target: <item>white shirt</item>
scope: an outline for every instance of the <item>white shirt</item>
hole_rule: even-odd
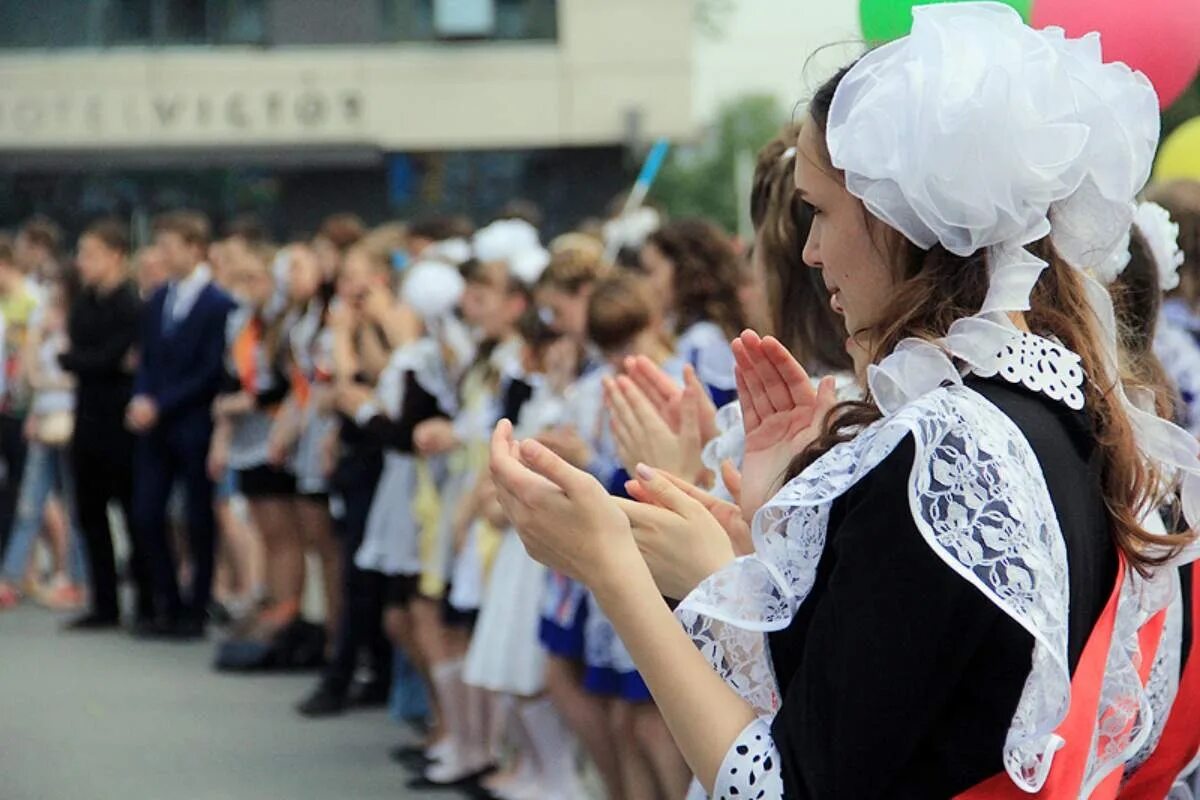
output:
[[[202,290],[211,282],[212,276],[211,269],[207,263],[200,263],[189,276],[181,280],[169,282],[164,310],[164,323],[169,321],[174,324],[178,324],[188,316]]]

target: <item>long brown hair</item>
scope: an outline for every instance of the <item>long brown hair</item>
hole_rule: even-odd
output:
[[[1143,459],[1136,446],[1131,422],[1115,396],[1113,382],[1129,376],[1109,376],[1101,346],[1101,328],[1091,309],[1082,277],[1056,251],[1047,237],[1027,248],[1049,264],[1035,287],[1025,320],[1031,330],[1055,338],[1080,356],[1087,379],[1084,389],[1086,407],[1102,460],[1102,490],[1114,543],[1138,570],[1165,562],[1181,545],[1181,536],[1159,536],[1146,531],[1141,524],[1141,510],[1158,506],[1161,482],[1159,473]],[[937,245],[925,252],[877,220],[868,217],[869,224],[890,240],[901,279],[880,322],[867,332],[872,363],[877,362],[907,337],[933,340],[945,335],[953,321],[978,313],[986,294],[987,256],[983,251],[961,258]],[[830,416],[822,433],[814,443],[794,459],[788,475],[794,475],[836,444],[851,439],[858,430],[882,417],[870,396],[866,400],[840,404]],[[835,89],[847,70],[842,70],[819,90],[808,107],[811,120],[823,133]]]
[[[1200,312],[1200,181],[1179,179],[1152,186],[1145,194],[1147,200],[1157,203],[1168,211],[1172,220],[1179,226],[1178,243],[1186,259],[1179,270],[1180,284],[1170,295],[1183,299],[1193,312]]]
[[[801,257],[812,221],[811,209],[796,195],[794,174],[795,150],[801,126],[792,124],[759,151],[751,192],[751,218],[756,234],[755,246],[765,269],[765,279],[774,333],[808,370],[823,373],[852,370],[853,363],[844,346],[843,322],[830,306],[830,298],[818,271],[806,266]]]
[[[666,224],[647,239],[647,244],[653,244],[674,266],[673,280],[678,331],[698,322],[709,321],[717,324],[730,339],[738,334],[745,328],[745,319],[737,294],[739,271],[737,254],[727,236],[713,223],[699,219],[683,219]]]
[[[1113,300],[1120,341],[1123,367],[1133,379],[1153,392],[1156,414],[1171,419],[1176,417],[1177,392],[1153,348],[1153,343],[1162,301],[1159,272],[1149,245],[1140,229],[1135,224],[1131,230],[1129,263],[1110,288]]]

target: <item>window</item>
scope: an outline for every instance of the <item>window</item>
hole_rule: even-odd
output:
[[[265,40],[265,0],[39,0],[35,3],[18,0],[0,0],[0,48],[47,48],[213,44],[262,44]]]
[[[384,39],[390,41],[416,41],[465,40],[552,41],[557,38],[557,17],[556,0],[381,0]]]

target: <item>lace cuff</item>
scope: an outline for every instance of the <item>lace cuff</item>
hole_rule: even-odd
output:
[[[784,797],[780,758],[767,722],[757,718],[744,729],[727,752],[715,780],[712,796],[715,800],[744,800],[749,797],[758,800],[777,800]]]

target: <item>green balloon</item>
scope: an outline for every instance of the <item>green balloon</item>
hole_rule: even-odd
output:
[[[912,24],[912,10],[914,6],[957,1],[955,0],[859,0],[859,12],[861,28],[865,39],[872,44],[883,43],[906,35],[910,32]],[[1028,24],[1033,0],[999,0],[1015,9]]]

